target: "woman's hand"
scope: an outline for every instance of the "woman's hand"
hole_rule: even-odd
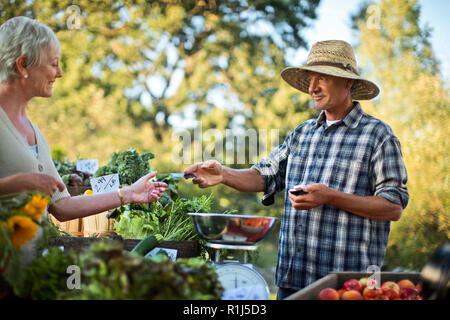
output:
[[[121,189],[122,194],[124,198],[124,203],[146,203],[155,201],[159,199],[162,193],[166,190],[167,184],[162,182],[154,182],[148,181],[152,178],[156,176],[157,172],[155,171],[142,177],[130,186]]]
[[[30,191],[39,191],[44,193],[51,197],[58,190],[62,192],[65,188],[64,183],[58,179],[46,174],[34,173],[18,173],[11,176],[0,179],[0,194],[17,192]]]

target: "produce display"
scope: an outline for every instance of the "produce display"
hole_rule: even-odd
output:
[[[202,239],[196,231],[192,220],[188,212],[210,212],[213,194],[189,198],[179,196],[178,189],[179,178],[175,178],[167,174],[159,174],[156,178],[168,185],[167,190],[156,202],[141,204],[128,204],[111,211],[106,216],[114,221],[114,232],[125,239],[143,239],[154,235],[163,241],[198,241],[200,250],[200,256],[207,258],[212,254],[212,250],[206,247],[206,241]],[[132,184],[142,176],[151,171],[150,161],[155,156],[150,152],[139,154],[135,149],[131,148],[124,151],[118,151],[114,153],[108,163],[104,166],[100,167],[94,175],[96,177],[114,173],[118,174],[121,185]],[[227,211],[223,213],[231,213],[234,211]]]
[[[200,239],[195,230],[194,226],[188,212],[209,212],[211,204],[212,195],[208,196],[205,195],[200,197],[195,197],[189,200],[184,198],[178,197],[174,200],[170,199],[164,199],[148,204],[133,204],[124,206],[117,210],[116,214],[110,218],[115,220],[114,228],[115,232],[124,238],[137,239],[142,239],[153,234],[161,234],[166,241],[182,241]]]
[[[63,181],[66,186],[83,186],[87,187],[90,186],[90,181],[91,175],[87,172],[81,172],[76,169],[76,163],[72,162],[68,159],[61,160],[53,159],[56,168]]]
[[[162,254],[149,258],[144,258],[137,254],[124,251],[121,243],[114,241],[101,241],[93,244],[90,249],[79,257],[80,268],[82,272],[81,289],[77,292],[71,293],[65,298],[76,299],[191,299],[197,300],[202,299],[220,299],[223,289],[219,282],[214,266],[199,258],[179,259],[175,263]]]
[[[173,262],[163,254],[159,254],[150,258],[145,258],[138,253],[124,251],[122,242],[111,240],[95,241],[91,246],[79,254],[69,250],[63,251],[56,247],[52,247],[26,267],[22,274],[22,280],[14,282],[14,293],[20,297],[43,300],[53,299],[98,300],[121,299],[192,299],[196,300],[213,299],[220,299],[223,289],[219,282],[214,266],[199,258],[181,259]],[[67,271],[70,266],[75,266],[80,272],[78,282],[80,288],[71,287],[70,275]]]
[[[410,279],[404,279],[397,282],[393,281],[386,281],[381,284],[381,286],[377,286],[375,279],[363,278],[360,279],[350,279],[344,282],[341,288],[337,290],[333,288],[326,288],[320,291],[318,298],[320,300],[423,300],[423,295],[420,283],[414,284]]]

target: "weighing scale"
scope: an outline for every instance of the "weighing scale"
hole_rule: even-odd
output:
[[[215,250],[214,263],[216,266],[220,282],[224,288],[224,292],[222,296],[222,300],[270,300],[270,295],[269,287],[261,274],[253,268],[252,264],[248,263],[248,252],[257,250],[255,243],[264,238],[274,226],[276,218],[256,216],[224,214],[206,213],[189,213],[193,220],[198,233],[208,241],[206,245]],[[220,260],[220,251],[225,249],[232,250],[243,250],[243,261],[235,260]]]

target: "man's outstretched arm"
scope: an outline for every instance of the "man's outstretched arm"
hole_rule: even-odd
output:
[[[193,184],[198,184],[200,188],[207,188],[221,183],[242,192],[260,192],[264,191],[265,183],[263,178],[259,172],[255,169],[234,169],[224,166],[215,160],[207,160],[207,161],[195,164],[188,167],[184,170],[185,175],[189,174],[193,174],[197,177],[193,179]]]

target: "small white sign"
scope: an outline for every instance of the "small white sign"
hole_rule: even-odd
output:
[[[164,251],[168,256],[170,260],[175,261],[176,261],[177,254],[177,250],[176,249],[172,249],[156,247],[153,249],[144,256],[147,257],[153,256],[159,253],[160,251]]]
[[[76,163],[76,170],[78,171],[91,173],[89,174],[93,175],[97,171],[99,167],[99,163],[97,159],[78,159]]]
[[[101,194],[113,191],[115,191],[119,189],[120,183],[118,174],[109,174],[111,175],[107,175],[95,178],[91,178],[90,181],[92,189],[94,194]]]

